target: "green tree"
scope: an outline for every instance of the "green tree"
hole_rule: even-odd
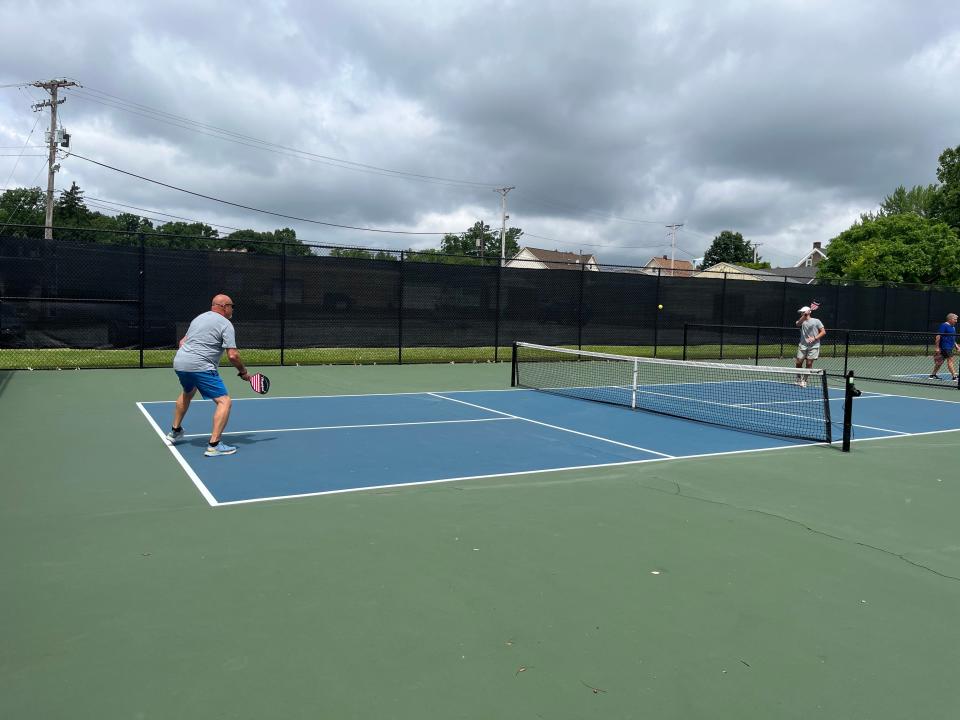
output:
[[[960,232],[960,144],[956,147],[944,150],[939,157],[937,177],[941,184],[935,202],[934,217],[948,224],[955,230]]]
[[[22,237],[43,237],[43,229],[2,227],[7,224],[43,225],[45,220],[45,193],[38,187],[32,188],[12,188],[0,194],[0,233]]]
[[[960,240],[954,230],[945,223],[921,217],[913,213],[878,217],[859,221],[829,242],[827,258],[818,265],[817,278],[831,280],[841,279],[955,285],[960,284]]]
[[[381,250],[371,251],[358,248],[333,248],[330,253],[330,257],[350,258],[372,260],[398,260],[398,255],[390,252]]]
[[[59,197],[54,204],[54,225],[60,225],[81,226],[90,218],[91,214],[84,202],[83,197],[84,193],[74,180],[69,189],[62,191]]]
[[[442,239],[439,253],[444,254],[486,259],[499,258],[501,254],[501,247],[500,234],[498,230],[491,230],[490,226],[479,220],[462,234],[447,234]],[[505,237],[505,250],[507,258],[513,257],[519,250],[519,240],[524,232],[518,228],[512,227],[507,229]]]
[[[934,183],[926,186],[917,185],[908,190],[902,185],[898,186],[895,190],[882,201],[878,216],[886,216],[913,213],[921,217],[928,218],[934,217],[937,210],[939,189]]]
[[[257,231],[250,229],[237,230],[224,238],[227,242],[221,245],[232,249],[242,249],[252,253],[280,255],[282,251],[282,244],[286,244],[286,255],[291,256],[305,256],[310,254],[310,248],[297,239],[295,230],[288,227],[274,231]]]
[[[715,237],[711,245],[705,253],[702,264],[702,268],[707,268],[721,262],[731,263],[741,265],[754,262],[754,247],[744,239],[741,233],[725,230]],[[762,258],[757,257],[758,261]]]

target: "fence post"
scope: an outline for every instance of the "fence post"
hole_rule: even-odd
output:
[[[927,305],[927,318],[925,331],[929,333],[930,328],[932,323],[931,322],[933,286],[928,284],[927,289],[928,302]],[[925,355],[929,355],[930,337],[928,333],[926,344],[925,342]]]
[[[287,271],[286,242],[281,242],[281,264],[280,297],[279,309],[280,319],[280,366],[285,365],[285,333],[287,282]]]
[[[781,329],[780,334],[780,356],[782,359],[784,351],[783,330],[786,326],[787,319],[786,315],[787,289],[788,278],[786,275],[784,279],[781,306],[781,320],[780,325]]]
[[[404,251],[400,251],[398,290],[398,364],[402,365],[403,331],[404,276]]]
[[[139,252],[138,305],[139,345],[139,367],[144,368],[145,322],[145,236],[141,231],[138,235]]]
[[[724,342],[725,305],[726,304],[727,278],[728,273],[724,272],[723,277],[721,295],[720,322],[719,353],[719,358],[723,360]]]
[[[840,313],[840,299],[841,295],[840,291],[841,285],[841,279],[836,279],[835,304],[833,322],[833,327],[839,327]],[[835,341],[833,344],[833,357],[836,357],[836,351],[837,345]]]
[[[755,365],[759,365],[760,342],[760,338],[761,332],[760,326],[758,326],[756,330],[755,358]]]
[[[584,280],[585,264],[581,263],[580,268],[579,290],[578,311],[578,325],[577,342],[578,350],[582,349],[583,310]]]
[[[687,360],[687,335],[688,323],[684,323],[683,330],[683,335],[682,358],[683,360]]]
[[[848,328],[845,332],[845,338],[844,361],[844,374],[848,373],[849,353],[850,330]]]
[[[881,357],[885,355],[885,332],[888,328],[887,327],[888,292],[888,286],[887,282],[884,282],[883,307],[883,312],[882,331],[884,331],[881,335]]]
[[[494,362],[498,362],[498,355],[500,340],[499,336],[500,322],[500,300],[501,286],[502,264],[498,263],[497,268],[496,281],[495,304],[494,353]]]
[[[657,358],[658,348],[658,334],[661,310],[660,309],[661,301],[660,294],[661,290],[660,285],[661,272],[658,266],[656,275],[655,306],[654,338],[653,343],[653,356]]]

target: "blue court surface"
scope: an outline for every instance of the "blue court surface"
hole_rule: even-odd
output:
[[[236,399],[224,441],[239,448],[235,455],[211,458],[203,456],[211,425],[213,402],[195,400],[183,425],[188,435],[169,449],[210,505],[225,505],[362,490],[541,472],[663,461],[684,458],[794,447],[816,443],[761,435],[620,407],[528,390],[498,390]],[[866,392],[854,404],[854,437],[856,441],[960,430],[960,402]],[[163,436],[171,424],[173,401],[137,403],[163,443]],[[836,450],[842,431],[842,392],[830,390]]]

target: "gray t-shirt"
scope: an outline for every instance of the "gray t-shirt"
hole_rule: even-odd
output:
[[[805,350],[819,348],[820,344],[819,337],[815,342],[807,344],[807,338],[811,336],[817,336],[824,327],[821,321],[816,318],[809,318],[800,325],[800,339],[799,348]]]
[[[234,326],[223,316],[210,310],[196,317],[191,323],[185,335],[186,339],[175,355],[173,363],[174,370],[196,372],[216,369],[225,350],[236,347]]]

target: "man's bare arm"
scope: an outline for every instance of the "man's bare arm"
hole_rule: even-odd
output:
[[[249,380],[250,376],[247,372],[243,362],[240,357],[238,350],[234,348],[229,348],[227,352],[228,359],[232,365],[236,368],[240,377],[244,380]]]

